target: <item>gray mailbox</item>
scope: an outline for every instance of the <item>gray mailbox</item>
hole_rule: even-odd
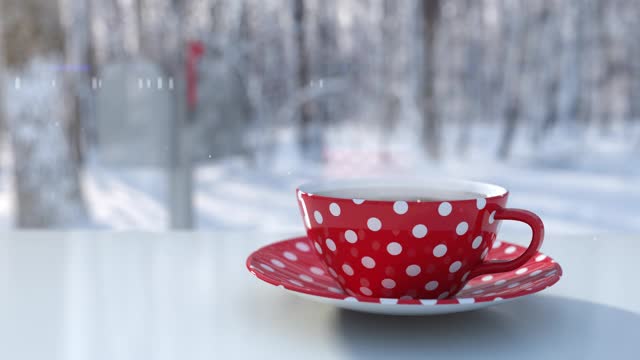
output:
[[[193,142],[199,146],[193,150],[193,156],[195,160],[215,158],[236,154],[244,154],[248,152],[247,143],[245,138],[251,118],[251,104],[248,93],[242,78],[235,68],[213,57],[205,56],[201,61],[199,73],[198,92],[198,103],[193,115],[193,127],[198,130],[193,131]]]
[[[96,90],[96,110],[98,137],[98,156],[102,164],[114,166],[170,166],[170,142],[171,120],[174,115],[172,105],[172,82],[166,77],[158,66],[144,61],[131,62],[110,64],[106,67],[100,78],[101,87]]]

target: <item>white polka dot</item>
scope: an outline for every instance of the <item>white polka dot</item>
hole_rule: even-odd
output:
[[[428,306],[432,306],[437,304],[437,300],[433,299],[420,299],[421,304]]]
[[[360,290],[360,292],[366,296],[370,296],[372,295],[372,291],[369,288],[365,287],[361,287]]]
[[[413,297],[409,295],[405,295],[403,296],[402,296],[398,299],[403,300],[413,300]]]
[[[354,274],[354,270],[353,269],[350,265],[346,264],[345,263],[342,267],[343,272],[347,275],[352,276]]]
[[[426,283],[425,288],[426,290],[431,291],[435,290],[438,286],[440,284],[436,281],[428,281],[430,282]]]
[[[484,292],[484,290],[480,289],[478,290],[476,290],[471,293],[474,295],[480,294]]]
[[[314,243],[316,250],[319,254],[322,254],[323,252],[321,247],[318,243]]]
[[[414,264],[407,267],[406,270],[407,275],[411,276],[412,277],[417,276],[421,271],[421,270],[420,266]]]
[[[339,216],[341,213],[341,209],[339,205],[335,203],[331,203],[329,207],[330,213],[334,216]]]
[[[392,289],[396,286],[396,282],[394,280],[386,278],[387,279],[383,279],[382,282],[381,281],[383,287],[388,289]]]
[[[320,276],[323,275],[324,275],[325,272],[320,268],[318,267],[311,267],[310,270],[313,273]]]
[[[334,241],[332,239],[328,238],[327,238],[325,242],[326,245],[329,250],[334,251],[336,250],[336,246]]]
[[[276,259],[272,259],[271,262],[274,265],[278,267],[283,268],[285,267],[284,262],[283,264],[280,260]]]
[[[505,254],[511,254],[515,252],[516,251],[516,247],[514,246],[510,246],[508,247],[504,250]]]
[[[495,216],[496,211],[492,211],[490,215],[488,221],[489,224],[493,224],[495,220],[494,218]]]
[[[408,203],[404,201],[396,201],[393,206],[393,211],[400,215],[405,214],[408,210]]]
[[[418,224],[413,227],[412,232],[413,236],[417,238],[421,238],[425,237],[428,231],[426,226],[422,224]]]
[[[433,250],[433,254],[434,256],[439,258],[444,256],[446,254],[447,250],[447,249],[446,245],[442,244],[438,244],[440,245],[435,246]]]
[[[535,259],[536,262],[539,262],[545,259],[546,259],[546,255],[542,254],[540,255],[538,255]]]
[[[343,299],[345,300],[344,301],[354,302],[358,302],[358,300],[354,297],[347,297]]]
[[[395,255],[393,256],[400,254],[402,251],[402,247],[399,243],[395,242],[392,242],[387,245],[387,252],[391,255]]]
[[[362,204],[362,202],[363,204],[365,200],[361,199],[353,199],[353,202],[358,205]]]
[[[361,262],[363,266],[369,269],[371,269],[375,267],[375,261],[373,258],[366,256],[361,259]]]
[[[287,251],[286,250],[283,254],[284,257],[289,260],[293,261],[297,261],[297,257],[294,253]]]
[[[487,276],[483,276],[481,280],[484,282],[487,282],[493,279],[493,276],[491,275],[485,275]]]
[[[298,277],[301,279],[306,282],[313,282],[313,277],[312,279],[309,275],[303,274],[302,274]]]
[[[498,240],[494,242],[492,246],[493,249],[499,248],[502,244],[501,241]]]
[[[468,230],[468,223],[466,222],[461,222],[457,225],[456,229],[456,233],[459,235],[464,235]]]
[[[526,273],[528,269],[525,267],[526,268],[521,268],[516,271],[515,273],[518,275],[520,275]]]
[[[470,275],[470,271],[469,271],[465,273],[461,279],[463,282],[467,280],[468,276]]]
[[[338,276],[336,272],[333,268],[328,268],[328,271],[333,277],[337,277]]]
[[[328,287],[327,289],[332,292],[339,294],[342,294],[343,292],[342,290],[334,287]]]
[[[457,298],[459,304],[471,304],[475,302],[475,299],[471,298]]]
[[[543,270],[537,270],[533,271],[533,272],[528,275],[530,276],[535,276],[539,275],[542,271]]]
[[[449,272],[454,273],[458,271],[461,268],[462,264],[460,261],[455,261],[455,262],[451,264],[449,268]]]
[[[358,241],[358,237],[356,233],[352,230],[347,230],[345,233],[345,240],[352,244]]]
[[[482,241],[482,236],[477,236],[472,243],[472,248],[475,249],[476,249],[481,245]]]
[[[439,205],[438,209],[438,213],[442,216],[448,216],[452,211],[452,205],[448,202],[443,202]]]
[[[485,249],[481,255],[481,259],[483,259],[484,260],[488,253],[489,249],[487,248],[485,248]]]
[[[293,279],[289,279],[288,281],[297,286],[301,287],[305,286],[300,282],[298,281]]]
[[[477,209],[481,210],[482,209],[486,206],[486,199],[484,198],[478,198],[477,197],[476,202]]]
[[[521,284],[519,282],[515,282],[510,284],[506,287],[510,289],[518,286],[519,285]]]
[[[502,279],[497,281],[494,284],[498,286],[502,285],[507,282],[505,281],[507,280]]]
[[[302,242],[298,242],[297,244],[296,242],[296,248],[301,251],[303,252],[307,252],[311,249],[310,248],[307,244]]]
[[[504,299],[500,297],[495,297],[493,301],[501,301]]]
[[[268,271],[272,272],[276,271],[273,268],[266,264],[260,264],[261,267]]]
[[[315,212],[314,210],[314,217],[316,221],[318,224],[322,224],[323,222],[323,218],[321,213],[320,212],[316,210]]]
[[[367,224],[368,228],[373,231],[378,231],[380,230],[382,225],[381,221],[377,218],[376,217],[372,217],[368,219]]]
[[[463,290],[466,290],[472,287],[471,286],[470,284],[466,284],[463,288]]]
[[[438,296],[438,299],[444,299],[448,297],[449,297],[449,292],[446,291],[442,293]]]

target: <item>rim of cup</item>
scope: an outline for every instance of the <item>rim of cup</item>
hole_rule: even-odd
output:
[[[412,201],[421,191],[442,192],[454,193],[459,192],[469,192],[478,194],[486,199],[506,196],[509,190],[501,186],[483,182],[466,180],[442,178],[437,179],[411,178],[396,179],[392,178],[354,178],[347,179],[308,182],[298,186],[297,191],[310,196],[337,199],[360,199],[368,201],[385,202],[392,202],[397,200]],[[376,195],[370,195],[366,192],[373,190],[387,191],[391,189],[404,191],[407,195],[398,195],[391,199],[380,200]],[[336,195],[329,192],[352,192],[348,195]],[[463,199],[455,199],[451,201],[459,201],[474,200],[476,196]],[[436,200],[419,202],[433,202],[450,201],[444,198]]]

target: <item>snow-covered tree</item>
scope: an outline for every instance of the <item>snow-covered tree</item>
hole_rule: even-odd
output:
[[[14,81],[6,81],[8,129],[10,134],[14,168],[14,183],[17,214],[16,221],[19,227],[57,227],[84,224],[87,219],[79,178],[78,165],[71,154],[70,144],[67,130],[74,109],[70,106],[68,81],[63,64],[64,37],[56,2],[44,2],[36,0],[4,0],[3,13],[11,15],[5,17],[5,40],[9,48],[8,61]]]

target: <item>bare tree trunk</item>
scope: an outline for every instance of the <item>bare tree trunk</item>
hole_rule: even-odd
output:
[[[600,45],[602,44],[601,33],[601,19],[602,15],[598,11],[599,0],[585,0],[578,3],[585,6],[585,16],[583,25],[583,29],[588,35],[586,39],[587,43],[587,53],[585,57],[587,61],[585,65],[586,74],[585,89],[586,89],[585,100],[582,104],[585,108],[584,112],[583,123],[584,133],[587,134],[589,129],[597,127],[600,121],[601,109],[602,108],[599,90],[600,86],[600,70],[602,66]]]
[[[536,17],[538,21],[535,27],[542,36],[536,36],[536,38],[532,43],[538,58],[538,62],[541,70],[538,73],[539,89],[541,89],[541,94],[538,106],[543,110],[536,128],[532,133],[532,139],[533,144],[538,145],[542,142],[557,124],[558,115],[559,80],[562,73],[562,62],[563,58],[562,53],[562,44],[559,45],[559,38],[561,38],[561,23],[558,8],[554,7],[553,3],[541,3],[542,7]]]
[[[146,46],[145,48],[144,23],[144,12],[146,8],[143,4],[143,0],[135,0],[133,8],[136,14],[135,18],[136,28],[137,41],[139,45],[139,51],[141,54],[145,54]]]
[[[523,14],[520,21],[516,20],[512,20],[511,29],[506,57],[504,84],[503,88],[505,97],[504,112],[504,128],[498,150],[498,158],[505,159],[509,157],[515,136],[517,126],[521,115],[522,79],[521,73],[524,72],[524,68],[526,61],[526,52],[529,45],[527,41],[528,38],[526,30],[521,22],[527,21],[527,17]],[[504,15],[507,19],[514,16],[506,12]],[[523,11],[525,10],[516,8],[511,11]]]
[[[543,120],[542,127],[540,132],[539,141],[544,139],[551,131],[553,127],[557,124],[558,116],[557,102],[558,90],[559,85],[557,78],[553,78],[550,82],[547,89],[545,98],[545,103],[547,107],[545,110],[545,115]]]
[[[466,22],[464,28],[465,34],[462,41],[467,41],[464,44],[462,77],[455,80],[459,85],[459,92],[465,94],[465,102],[459,124],[460,127],[456,147],[459,156],[463,157],[467,155],[470,145],[474,123],[482,119],[482,116],[487,113],[488,106],[483,100],[484,93],[486,89],[481,87],[485,84],[485,75],[482,70],[486,65],[484,60],[485,56],[485,51],[483,47],[483,43],[486,30],[483,15],[485,11],[485,1],[466,0],[465,6],[466,10],[465,15]]]
[[[600,135],[606,135],[610,133],[612,120],[609,115],[610,106],[609,97],[611,78],[609,72],[611,63],[610,59],[611,51],[611,40],[607,24],[607,19],[610,6],[607,6],[607,2],[599,1],[595,5],[595,12],[597,15],[594,22],[589,24],[597,30],[597,40],[595,49],[598,51],[597,57],[600,61],[596,81],[596,95],[592,100],[596,108],[597,124]]]
[[[258,119],[257,108],[259,105],[253,90],[254,70],[252,59],[252,50],[251,45],[256,34],[253,25],[254,11],[249,0],[241,0],[240,18],[238,26],[237,37],[241,53],[237,66],[238,76],[242,84],[246,98],[242,103],[242,106],[246,107],[246,113],[248,116],[247,127],[255,131],[258,124]],[[255,137],[251,135],[252,143],[247,143],[245,155],[248,162],[255,167],[259,165],[256,151],[257,145]],[[268,129],[261,135],[268,138]]]
[[[382,3],[382,24],[381,28],[382,48],[382,74],[379,92],[381,96],[381,100],[383,109],[382,114],[382,134],[381,132],[383,146],[387,147],[389,138],[399,119],[400,103],[400,99],[396,93],[397,87],[393,80],[397,79],[394,63],[397,56],[395,43],[396,39],[395,35],[397,31],[396,24],[398,9],[398,4],[393,0],[384,0]],[[384,157],[388,156],[385,148]]]
[[[5,76],[5,66],[6,68],[5,53],[6,55],[4,40],[4,24],[3,17],[4,16],[0,15],[0,170],[2,167],[2,152],[7,125],[5,106],[5,101],[6,97],[5,92],[5,87],[6,83]],[[4,0],[0,0],[0,14],[4,9]]]
[[[306,33],[306,5],[304,0],[293,0],[293,12],[294,22],[295,42],[298,58],[296,73],[296,80],[299,91],[303,91],[310,84],[310,57],[308,51],[308,47]],[[300,108],[299,142],[301,151],[304,156],[309,156],[312,150],[313,134],[313,123],[312,104],[306,101]]]
[[[3,11],[10,15],[5,40],[10,39],[13,57],[10,58],[10,65],[20,78],[20,85],[8,94],[11,99],[8,103],[8,128],[11,134],[12,151],[14,158],[14,179],[16,192],[17,226],[22,227],[56,227],[82,224],[86,222],[86,211],[80,184],[78,165],[71,154],[70,143],[67,130],[71,117],[65,76],[51,69],[58,67],[64,50],[64,37],[59,18],[59,10],[56,2],[44,2],[36,0],[5,0]],[[46,18],[56,20],[52,21],[41,21]]]
[[[640,63],[637,61],[631,61],[629,65],[630,67],[630,74],[631,82],[628,88],[629,92],[628,94],[630,105],[629,111],[630,115],[628,120],[630,124],[640,121]],[[640,44],[631,37],[629,39],[629,51],[632,59],[640,59]],[[635,7],[635,12],[632,25],[636,28],[640,28],[640,23],[638,7]],[[638,149],[640,149],[640,137],[638,138]]]
[[[422,0],[422,14],[424,30],[423,37],[423,50],[424,54],[423,59],[424,63],[419,106],[423,122],[422,136],[426,152],[433,159],[440,157],[441,125],[436,106],[435,93],[436,38],[440,13],[440,0]]]
[[[122,23],[123,16],[121,12],[121,8],[119,4],[119,0],[99,0],[95,3],[98,10],[99,15],[104,18],[103,22],[103,26],[107,26],[110,30],[109,35],[106,39],[105,48],[105,55],[102,60],[105,62],[113,61],[115,59],[121,59],[126,54],[125,43],[126,36],[124,27]]]
[[[583,2],[563,2],[560,7],[562,12],[566,18],[566,25],[561,23],[561,27],[565,26],[570,27],[572,36],[568,37],[568,41],[564,42],[561,51],[561,72],[560,81],[558,85],[558,95],[561,100],[561,105],[558,109],[558,122],[571,126],[575,125],[579,117],[580,105],[580,101],[584,94],[584,90],[581,84],[583,77],[582,67],[584,51],[584,33],[581,22]]]
[[[504,118],[505,122],[504,129],[498,151],[499,158],[504,159],[508,158],[510,154],[520,113],[520,101],[519,97],[514,95],[515,96],[510,96],[507,104],[505,110]]]
[[[91,92],[89,75],[91,71],[90,66],[90,50],[91,30],[89,25],[90,13],[90,0],[62,0],[65,8],[64,20],[65,48],[65,58],[69,68],[67,72],[68,84],[68,107],[71,113],[67,130],[74,161],[81,166],[83,162],[83,138],[85,122],[90,120],[91,114]]]
[[[330,78],[331,76],[333,55],[337,49],[335,21],[337,12],[335,0],[324,0],[318,11],[318,43],[322,56],[319,56],[320,65],[319,68],[321,78]],[[329,122],[331,117],[330,110],[332,100],[330,96],[326,96],[317,100],[318,104],[318,120],[322,126],[326,126]]]

